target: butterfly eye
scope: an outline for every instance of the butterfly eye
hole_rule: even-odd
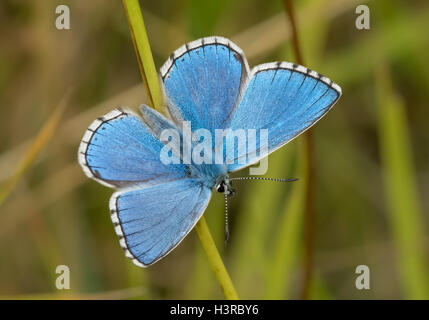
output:
[[[217,191],[220,193],[224,193],[225,191],[224,184],[222,183],[218,186]]]

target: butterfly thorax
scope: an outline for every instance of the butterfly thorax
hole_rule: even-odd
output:
[[[224,180],[228,178],[227,173],[227,166],[220,164],[194,164],[189,166],[190,173],[189,177],[199,180],[206,186],[211,189],[215,188]]]

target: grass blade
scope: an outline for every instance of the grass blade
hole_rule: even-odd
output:
[[[237,300],[238,296],[224,265],[217,249],[207,225],[206,221],[203,216],[195,227],[201,242],[206,252],[208,259],[213,270],[214,271],[223,291],[225,296],[229,300]]]
[[[312,130],[308,129],[304,134],[303,138],[305,138],[306,158],[301,159],[307,163],[307,168],[305,178],[306,179],[305,186],[306,184],[304,227],[305,244],[304,261],[304,278],[301,296],[304,299],[308,299],[312,279],[314,254],[315,212],[315,208],[314,204],[315,200],[315,177],[314,170],[315,166],[314,147],[314,140]],[[293,4],[292,0],[283,0],[285,10],[289,19],[292,38],[292,45],[294,52],[295,58],[298,64],[304,65],[299,39],[298,38],[296,22]]]
[[[161,112],[162,100],[162,95],[159,83],[158,76],[153,60],[152,53],[143,18],[138,0],[123,0],[123,4],[126,13],[131,35],[137,58],[141,74],[146,87],[150,104],[151,107]]]
[[[57,128],[62,115],[65,109],[66,105],[67,94],[62,100],[59,105],[51,116],[43,126],[37,135],[34,141],[24,156],[21,160],[14,174],[3,182],[0,187],[0,206],[4,203],[5,199],[10,195],[13,190],[37,156],[43,148],[49,142]]]
[[[297,259],[301,233],[301,227],[305,208],[306,192],[306,188],[308,171],[306,157],[307,157],[305,145],[306,139],[301,138],[294,144],[298,144],[297,161],[297,176],[299,180],[293,184],[293,188],[288,199],[285,203],[282,216],[283,218],[279,225],[273,253],[272,261],[267,278],[267,286],[266,299],[282,299],[287,297],[291,281],[292,269]]]
[[[405,298],[412,299],[429,299],[427,265],[424,254],[423,241],[423,222],[416,184],[415,172],[413,167],[412,152],[403,101],[394,93],[388,69],[382,63],[376,70],[376,85],[378,117],[379,144],[380,148],[387,205],[389,212],[388,218],[398,257],[399,277],[404,290]]]

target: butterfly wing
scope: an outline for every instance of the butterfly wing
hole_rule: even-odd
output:
[[[173,164],[165,165],[160,160],[160,152],[164,144],[157,139],[154,129],[145,124],[143,120],[128,110],[117,109],[96,120],[89,126],[81,142],[78,155],[79,162],[87,176],[109,187],[127,187],[135,185],[149,185],[161,183],[186,177],[187,166],[182,164]],[[168,128],[168,121],[157,114],[152,118],[158,118],[157,131],[162,127]]]
[[[328,112],[341,95],[341,88],[327,78],[302,66],[285,62],[278,62],[260,65],[254,68],[251,73],[248,85],[231,121],[231,130],[246,129],[267,129],[268,135],[267,143],[256,139],[255,143],[248,144],[247,148],[226,154],[229,172],[235,171],[254,163],[267,155],[259,151],[266,149],[270,153],[288,142],[310,127]],[[257,155],[249,159],[250,154]]]
[[[115,226],[115,230],[120,239],[120,243],[125,252],[127,257],[131,258],[136,265],[143,267],[149,266],[163,257],[176,247],[189,232],[200,218],[208,204],[211,196],[211,190],[199,182],[192,179],[181,179],[153,186],[114,193],[110,201],[111,218]]]
[[[239,99],[241,90],[248,78],[248,64],[241,49],[227,39],[220,37],[208,37],[191,42],[183,46],[174,52],[161,69],[161,75],[166,95],[168,99],[168,110],[173,120],[178,126],[183,121],[190,121],[192,130],[203,128],[209,130],[214,137],[214,129],[226,128]]]
[[[209,202],[211,191],[204,183],[203,179],[196,180],[189,177],[190,168],[186,165],[172,163],[165,166],[160,160],[160,154],[164,144],[158,139],[163,129],[177,129],[174,125],[156,111],[145,106],[141,107],[143,119],[127,110],[117,109],[98,119],[91,124],[82,140],[79,151],[79,161],[83,169],[88,176],[107,186],[121,189],[111,197],[110,204],[111,217],[122,246],[126,252],[127,257],[132,258],[136,265],[147,266],[157,261],[178,245],[200,218]]]

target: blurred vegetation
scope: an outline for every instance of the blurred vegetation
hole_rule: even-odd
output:
[[[148,101],[140,75],[121,1],[33,1],[5,0],[0,3],[0,182],[3,189],[19,173],[20,179],[0,207],[0,298],[130,298],[224,298],[194,231],[167,257],[148,269],[140,269],[124,256],[112,227],[108,211],[108,200],[112,191],[86,178],[78,165],[76,153],[82,135],[92,120],[119,105],[135,108]],[[429,3],[422,1],[367,1],[371,11],[371,30],[357,30],[355,8],[366,1],[341,0],[307,0],[295,2],[301,49],[308,67],[328,76],[343,88],[343,96],[329,114],[313,128],[315,142],[316,178],[315,274],[310,297],[321,299],[386,299],[429,298],[428,253],[429,171],[429,136],[427,128],[429,91],[429,39],[426,34],[429,27]],[[302,183],[278,184],[262,182],[236,182],[237,195],[230,201],[231,242],[225,246],[223,242],[223,196],[214,194],[205,216],[240,298],[298,298],[302,287],[303,254]],[[294,61],[289,28],[281,1],[244,0],[224,1],[142,1],[143,14],[157,69],[172,52],[186,42],[202,36],[221,35],[231,39],[244,50],[251,66],[274,60]],[[269,156],[269,177],[304,177],[307,169],[302,164],[303,140],[298,139]],[[72,87],[72,93],[56,130],[47,144],[35,147],[42,132],[50,131],[61,101]],[[55,267],[62,264],[69,265],[71,272],[71,289],[66,292],[55,289]],[[68,4],[71,11],[71,30],[58,31],[55,27],[55,6]],[[363,263],[371,269],[371,290],[357,290],[355,268]],[[21,174],[19,163],[25,163],[25,175]],[[25,162],[31,154],[31,163]]]

